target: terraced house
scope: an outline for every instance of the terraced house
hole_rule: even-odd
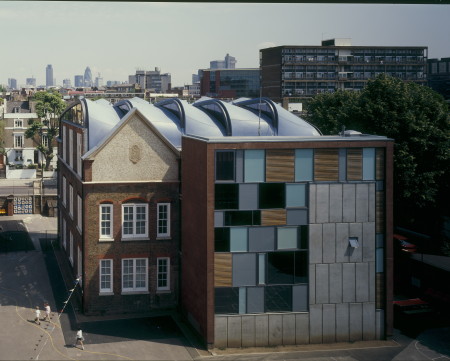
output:
[[[176,98],[150,104],[140,99],[119,102],[113,106],[103,101],[82,100],[63,115],[61,121],[60,179],[62,192],[60,202],[61,239],[73,268],[73,275],[82,274],[85,313],[132,313],[180,306],[181,312],[209,347],[241,347],[338,342],[381,339],[392,333],[392,139],[350,131],[334,136],[322,136],[317,129],[267,98],[239,99],[228,103],[216,99],[202,98],[191,105]]]

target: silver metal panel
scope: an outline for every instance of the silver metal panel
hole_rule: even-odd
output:
[[[296,338],[296,344],[309,344],[309,313],[304,313],[300,314],[295,314],[296,320],[295,328]]]
[[[309,203],[308,201],[309,209],[309,224],[316,223],[316,188],[317,188],[315,184],[310,184],[309,187]]]
[[[239,210],[253,210],[258,209],[258,184],[239,184]]]
[[[336,342],[349,342],[349,303],[342,303],[340,304],[336,304]]]
[[[362,231],[363,235],[362,238],[363,240],[362,245],[363,257],[363,261],[374,261],[375,259],[375,222],[372,222],[368,223],[363,223],[362,227],[363,227]]]
[[[376,273],[375,262],[369,262],[369,301],[371,302],[375,302],[376,298]]]
[[[293,312],[307,312],[308,310],[308,286],[309,285],[306,284],[302,285],[295,285],[292,287],[293,297],[293,304],[292,308]]]
[[[295,314],[293,313],[289,313],[287,314],[283,314],[282,316],[283,340],[283,345],[294,345],[296,341],[295,332],[296,330],[295,325],[296,321]]]
[[[374,183],[370,183],[369,186],[368,205],[368,221],[371,222],[375,222],[376,212],[376,184]]]
[[[306,209],[287,209],[287,213],[286,220],[287,225],[307,225],[308,223],[308,210]]]
[[[242,336],[241,317],[237,316],[235,317],[228,317],[228,327],[227,331],[228,343],[228,347],[233,348],[238,348],[242,346]]]
[[[331,184],[330,187],[330,222],[342,222],[343,212],[343,201],[342,197],[343,193],[341,184]]]
[[[346,181],[347,177],[347,150],[344,148],[340,148],[339,151],[339,181]]]
[[[281,345],[283,340],[283,335],[282,331],[283,323],[282,318],[283,318],[282,314],[269,314],[269,346]]]
[[[244,180],[243,172],[244,166],[244,159],[243,161],[244,155],[244,151],[242,150],[236,150],[235,155],[235,179],[237,183],[242,183]]]
[[[355,222],[355,191],[356,189],[355,184],[344,184],[343,187],[343,222]]]
[[[275,227],[249,227],[249,252],[260,252],[273,251],[275,248]]]
[[[330,206],[329,197],[329,184],[321,184],[317,185],[316,196],[316,223],[329,223],[329,210]]]
[[[316,304],[323,303],[329,303],[329,268],[328,264],[316,264]]]
[[[242,316],[242,347],[254,347],[255,345],[255,316]]]
[[[336,227],[334,223],[327,223],[323,225],[323,263],[334,263],[336,260]]]
[[[233,287],[250,286],[256,286],[257,283],[256,254],[252,253],[242,253],[240,254],[236,253],[231,256],[233,257],[232,262],[233,265],[232,270],[232,279]]]
[[[310,263],[322,263],[322,255],[323,257],[322,248],[322,224],[310,224],[309,229],[309,251]]]
[[[351,223],[349,226],[349,237],[357,237],[360,243],[361,243],[362,239],[362,224],[360,223]],[[352,248],[351,252],[350,253],[350,259],[349,257],[350,262],[361,262],[362,260],[362,248],[361,246],[357,248]]]
[[[356,184],[356,222],[367,222],[368,220],[369,197],[368,190],[368,184]]]
[[[336,310],[334,304],[324,304],[323,307],[323,343],[331,343],[335,342],[336,336]]]
[[[348,262],[350,253],[349,244],[349,223],[337,223],[336,226],[336,262]]]
[[[309,305],[317,303],[316,302],[315,292],[316,293],[315,287],[316,283],[316,279],[315,264],[310,264],[309,267]]]
[[[332,303],[341,303],[342,301],[342,264],[339,263],[329,264],[330,270],[329,268],[330,276],[330,291],[329,302]]]
[[[319,305],[311,305],[310,308],[310,342],[311,344],[315,344],[322,343],[322,325],[323,325],[322,321],[323,317],[322,310],[322,306],[321,304]]]
[[[214,227],[223,227],[224,223],[224,212],[220,211],[215,211],[214,214]]]
[[[360,303],[350,303],[349,315],[350,327],[349,338],[351,342],[354,341],[358,341],[362,340],[362,304]]]
[[[260,315],[256,315],[255,318],[255,346],[268,346],[269,344],[269,315],[267,314],[264,314]]]
[[[380,340],[385,338],[385,334],[384,330],[385,326],[384,321],[384,310],[380,309],[376,309],[376,339]]]
[[[363,340],[374,340],[376,337],[376,322],[375,305],[374,301],[369,303],[364,303],[363,306]]]
[[[356,302],[369,302],[369,263],[356,263],[355,266],[356,278],[355,276],[356,281],[355,285],[356,295]]]
[[[228,317],[220,317],[216,316],[215,318],[214,331],[214,346],[217,347],[221,347],[226,348],[228,344]]]
[[[248,287],[247,290],[247,313],[264,313],[264,287]]]
[[[355,302],[355,264],[353,263],[343,263],[343,302]]]

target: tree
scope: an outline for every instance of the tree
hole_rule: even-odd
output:
[[[343,126],[369,134],[383,135],[395,139],[394,152],[394,213],[397,224],[401,222],[409,226],[418,226],[419,220],[430,227],[429,221],[438,214],[443,215],[446,211],[449,192],[448,179],[450,172],[450,129],[449,106],[441,96],[428,87],[383,75],[369,81],[366,87],[359,93],[342,91],[319,95],[312,99],[307,106],[307,114],[306,119],[315,125],[325,134],[335,134],[341,130]]]
[[[36,147],[43,155],[45,159],[45,169],[48,170],[51,161],[54,155],[53,152],[53,142],[59,131],[59,117],[66,107],[66,104],[59,93],[55,91],[39,91],[34,96],[32,100],[36,101],[35,108],[40,121],[30,120],[29,126],[25,133],[26,138],[38,138],[38,146]],[[46,141],[44,142],[45,137],[46,137]]]

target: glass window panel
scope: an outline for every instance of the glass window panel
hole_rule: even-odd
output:
[[[235,287],[228,288],[215,288],[215,314],[237,314],[239,311],[239,288]]]
[[[286,184],[286,207],[306,207],[306,184]]]
[[[260,211],[226,211],[224,217],[224,226],[229,226],[260,225],[261,223],[261,216]]]
[[[299,227],[300,235],[300,246],[298,246],[302,249],[308,249],[308,242],[309,236],[308,238],[309,232],[308,226],[304,225]]]
[[[271,252],[267,254],[267,284],[292,284],[294,280],[294,252]]]
[[[284,227],[282,228],[277,228],[277,249],[289,249],[298,248],[298,229],[293,227]]]
[[[363,180],[375,180],[375,148],[363,148]]]
[[[248,251],[248,235],[247,228],[239,227],[241,228],[231,228],[230,231],[230,251],[233,252],[244,252]]]
[[[215,184],[215,210],[230,209],[239,209],[239,184]]]
[[[258,284],[265,284],[266,272],[265,273],[266,267],[266,254],[258,254]]]
[[[295,268],[294,283],[307,283],[308,281],[308,255],[307,251],[299,251],[295,252]]]
[[[215,228],[215,252],[230,252],[230,228]]]
[[[270,286],[265,288],[265,312],[292,312],[292,286]]]
[[[136,206],[136,234],[145,234],[146,224],[146,207],[144,206]]]
[[[126,234],[133,234],[133,207],[131,206],[124,206],[123,208],[124,212],[123,233]]]
[[[263,183],[259,185],[259,209],[280,208],[285,208],[285,183]]]
[[[313,181],[313,149],[296,149],[295,154],[295,181]]]
[[[245,150],[244,155],[244,182],[265,182],[265,154],[264,150]]]
[[[215,163],[216,171],[216,180],[221,181],[233,181],[235,177],[235,162],[234,151],[216,151],[216,165]]]

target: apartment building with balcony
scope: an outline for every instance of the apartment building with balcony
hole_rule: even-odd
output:
[[[418,46],[352,46],[351,39],[332,39],[322,41],[321,46],[287,45],[263,49],[260,50],[260,60],[262,95],[281,102],[284,98],[306,98],[321,93],[339,90],[361,90],[369,80],[380,74],[386,74],[407,81],[411,81],[427,85],[427,65],[428,47]]]

